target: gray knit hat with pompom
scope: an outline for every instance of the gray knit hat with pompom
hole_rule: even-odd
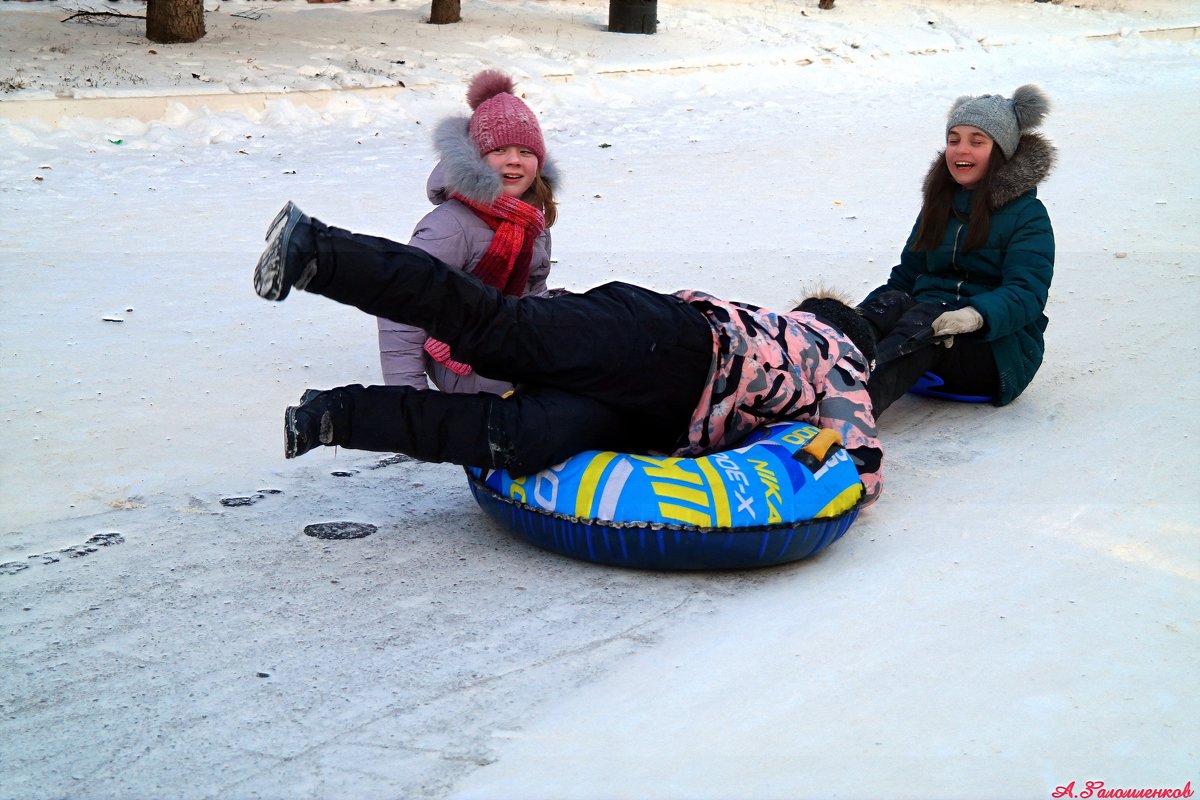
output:
[[[969,125],[980,129],[989,135],[1000,148],[1006,159],[1011,159],[1016,152],[1022,132],[1039,126],[1049,111],[1050,103],[1044,92],[1036,85],[1028,84],[1018,88],[1010,99],[998,95],[964,96],[955,101],[950,110],[945,132],[958,125]]]

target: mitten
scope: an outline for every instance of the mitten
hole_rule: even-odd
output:
[[[958,310],[946,312],[937,317],[932,324],[933,332],[935,337],[950,336],[968,333],[978,330],[983,326],[984,321],[980,313],[973,306],[967,306]]]

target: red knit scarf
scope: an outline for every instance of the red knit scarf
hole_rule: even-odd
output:
[[[523,201],[503,194],[489,204],[479,203],[456,193],[453,198],[466,205],[493,230],[493,236],[490,245],[473,270],[473,274],[487,285],[500,290],[506,295],[522,295],[525,291],[531,266],[534,241],[546,227],[543,212]],[[431,337],[424,344],[424,350],[435,360],[456,374],[465,375],[472,373],[471,366],[452,359],[449,345]]]

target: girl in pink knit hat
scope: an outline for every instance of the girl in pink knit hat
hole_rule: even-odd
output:
[[[551,261],[551,239],[548,229],[557,217],[554,189],[559,185],[559,173],[547,153],[538,120],[532,111],[514,92],[514,82],[507,74],[488,69],[473,77],[466,96],[473,114],[444,119],[435,129],[434,144],[440,159],[427,181],[427,195],[435,207],[418,222],[409,243],[452,267],[463,270],[507,295],[546,294]],[[432,382],[439,390],[460,393],[490,392],[503,395],[512,386],[477,374],[470,365],[456,360],[449,347],[417,327],[379,318],[378,323],[381,365],[385,384],[424,389]]]

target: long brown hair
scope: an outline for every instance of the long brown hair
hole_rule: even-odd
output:
[[[553,196],[553,190],[550,184],[540,174],[535,177],[533,184],[522,199],[526,202],[543,211],[546,228],[552,227],[557,218],[557,204]]]
[[[920,224],[911,246],[914,251],[932,252],[942,243],[951,216],[955,214],[954,199],[956,192],[960,187],[951,174],[945,163],[945,152],[942,151],[924,185],[924,198],[920,216]],[[1007,162],[999,146],[993,146],[986,172],[974,189],[969,215],[967,235],[963,245],[963,253],[984,245],[987,240],[993,208],[991,200],[991,187],[994,175]]]

